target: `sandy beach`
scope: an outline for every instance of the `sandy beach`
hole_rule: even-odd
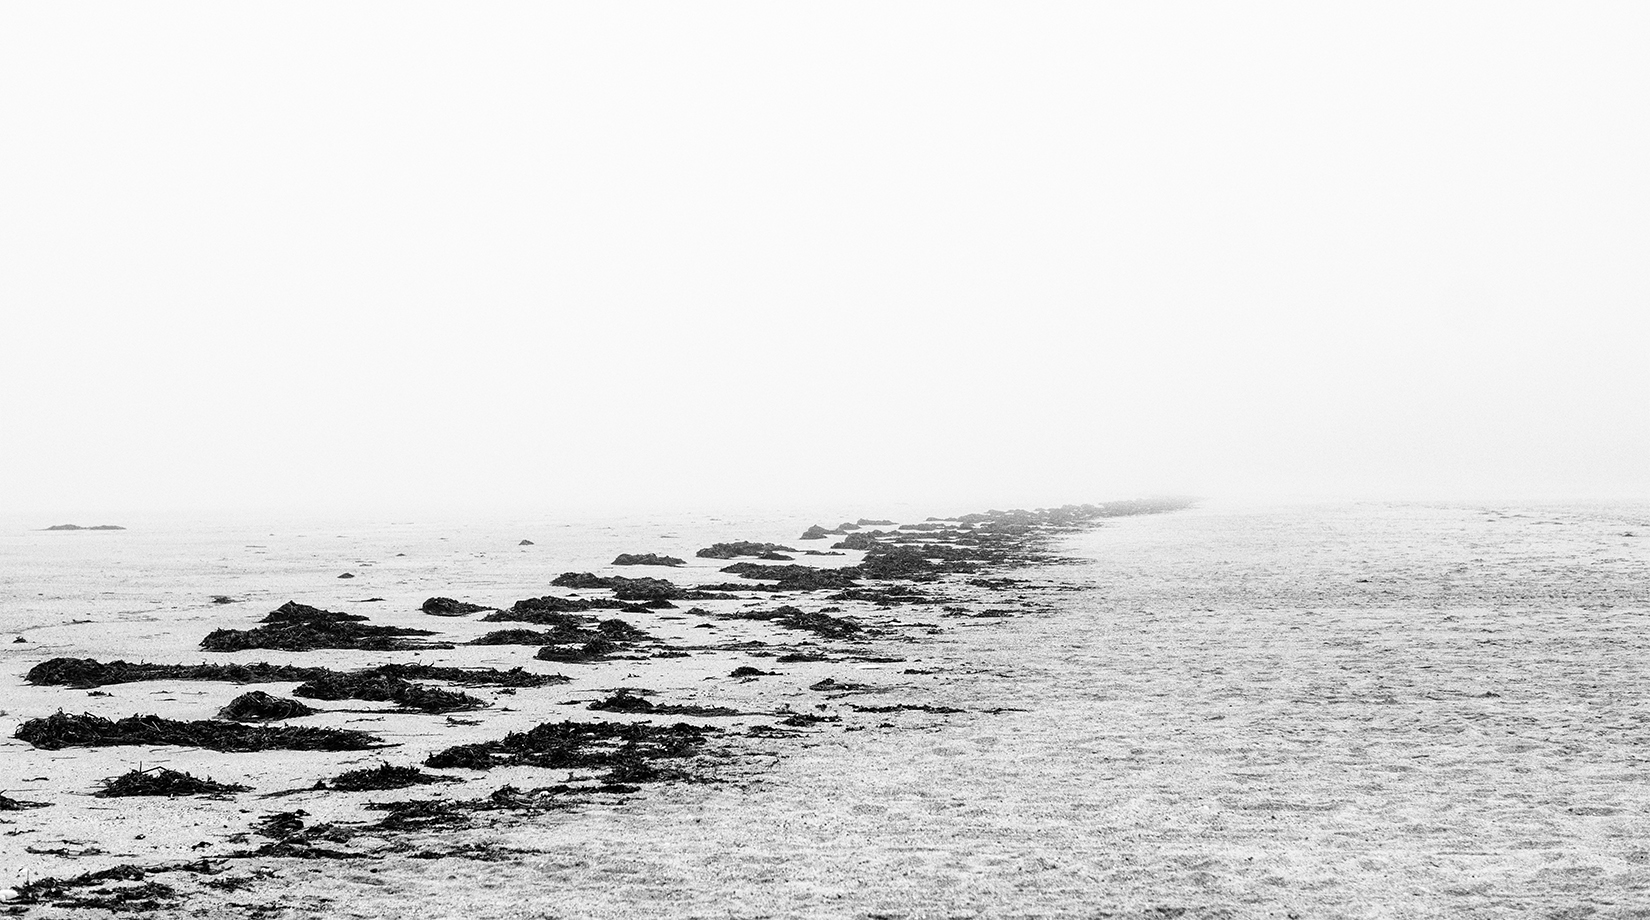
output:
[[[930,603],[829,599],[845,590],[759,591],[644,610],[601,609],[649,635],[604,661],[538,661],[534,645],[468,645],[498,629],[543,626],[419,612],[438,580],[457,599],[496,607],[539,596],[608,598],[615,590],[550,588],[551,570],[665,579],[689,591],[739,582],[726,565],[803,563],[827,571],[864,565],[864,550],[828,549],[856,531],[799,542],[798,527],[674,534],[636,521],[575,546],[552,537],[475,553],[474,536],[326,535],[349,551],[313,552],[321,538],[271,535],[245,564],[205,563],[237,602],[46,623],[68,609],[47,598],[4,648],[7,687],[0,793],[47,806],[2,815],[12,910],[32,916],[87,916],[101,905],[163,916],[771,917],[1132,916],[1643,916],[1647,853],[1639,703],[1649,515],[1635,508],[1509,509],[1372,505],[1293,509],[1194,508],[1038,529],[997,567],[862,584],[921,592]],[[541,687],[463,686],[484,708],[427,713],[390,702],[294,698],[300,684],[151,680],[78,688],[27,683],[29,669],[60,656],[179,663],[264,661],[350,671],[395,661],[570,677]],[[281,723],[366,731],[390,746],[365,750],[223,752],[171,745],[44,749],[11,738],[25,722],[58,712],[200,720],[251,688],[323,710]],[[431,630],[443,649],[202,652],[197,645],[214,627],[250,628],[286,600],[368,615],[372,624]],[[707,728],[681,756],[649,759],[624,782],[612,761],[558,769],[517,763],[502,737],[559,722]],[[98,798],[90,794],[122,771],[160,767],[251,788],[223,796]],[[385,763],[459,781],[367,791],[315,789],[316,782]],[[797,548],[792,562],[697,558],[710,532]],[[199,555],[149,546],[156,575],[206,594]],[[856,624],[858,632],[826,636],[788,615],[753,620],[786,605]],[[488,769],[429,767],[431,756],[464,744],[492,751]],[[682,566],[603,566],[616,550],[676,555]],[[939,531],[864,526],[933,547],[955,541],[954,521]],[[101,872],[98,884],[56,889],[40,882]],[[53,539],[121,540],[129,534],[48,534]],[[111,542],[54,552],[111,553]]]

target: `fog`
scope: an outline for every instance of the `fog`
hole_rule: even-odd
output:
[[[10,4],[0,10],[0,511],[90,523],[142,511],[540,508],[923,502],[947,509],[1176,493],[1219,497],[1650,498],[1650,169],[1650,7],[1640,3],[1102,4],[327,4]]]

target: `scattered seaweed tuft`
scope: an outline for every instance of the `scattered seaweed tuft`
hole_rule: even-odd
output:
[[[392,766],[386,762],[377,767],[348,771],[324,783],[326,787],[338,791],[389,790],[414,786],[457,781],[451,778],[432,775],[412,766]]]
[[[401,627],[366,625],[364,616],[323,610],[291,601],[264,617],[264,625],[245,630],[225,629],[214,630],[201,641],[201,649],[217,652],[234,652],[255,649],[271,649],[289,651],[308,651],[320,649],[403,650],[426,648],[446,648],[452,646],[411,641],[408,637],[435,635],[434,631]]]
[[[488,607],[445,597],[432,597],[425,600],[420,607],[423,612],[430,615],[452,617],[461,616],[492,609]]]
[[[48,807],[48,803],[14,799],[0,793],[0,812],[25,810],[37,808]]]
[[[222,721],[176,721],[153,715],[134,715],[115,721],[89,714],[70,715],[60,711],[52,716],[27,720],[13,736],[40,749],[53,750],[74,747],[182,745],[224,752],[247,752],[278,749],[339,751],[368,749],[383,746],[381,739],[362,731],[313,727],[247,725]]]
[[[219,718],[242,722],[254,722],[275,721],[310,715],[317,711],[299,701],[274,696],[264,691],[251,691],[235,698],[219,712]]]
[[[116,777],[104,780],[101,789],[92,795],[105,798],[143,796],[179,797],[184,796],[213,795],[219,796],[248,791],[248,786],[223,783],[162,767],[147,769],[135,769]]]

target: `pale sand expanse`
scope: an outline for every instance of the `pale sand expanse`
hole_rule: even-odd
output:
[[[1000,620],[944,620],[943,633],[906,630],[919,644],[888,645],[914,662],[868,670],[841,664],[794,665],[783,682],[703,680],[734,660],[650,662],[645,682],[673,701],[742,699],[741,708],[814,705],[807,683],[828,674],[890,689],[875,700],[1028,709],[991,715],[851,714],[800,739],[745,741],[771,756],[731,758],[714,769],[727,784],[659,787],[627,800],[437,840],[484,839],[532,851],[511,862],[390,858],[374,863],[289,863],[247,892],[204,892],[181,913],[237,917],[262,904],[267,916],[674,917],[1229,916],[1650,916],[1649,709],[1642,701],[1650,653],[1650,510],[1355,506],[1282,511],[1216,507],[1108,523],[1067,548],[1096,562],[1033,573],[1084,590],[1036,592],[1026,616]],[[593,673],[566,687],[522,692],[560,701],[612,683]],[[3,708],[30,711],[79,692],[29,689]],[[115,752],[58,752],[53,774],[108,775],[69,764]],[[490,772],[464,792],[548,782]],[[15,745],[0,749],[7,771],[37,755]],[[75,834],[62,816],[28,840]],[[169,687],[183,709],[183,693],[228,689],[203,684]],[[7,818],[37,823],[66,804]],[[107,688],[147,696],[169,684]],[[947,668],[940,675],[901,675],[909,666]],[[925,620],[903,607],[891,619]]]

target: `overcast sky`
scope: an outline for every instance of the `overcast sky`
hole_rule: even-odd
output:
[[[215,3],[9,3],[0,13],[0,508],[57,518],[149,509],[533,507],[912,500],[956,506],[1057,503],[1166,492],[1224,496],[1650,496],[1650,3],[489,3]]]

